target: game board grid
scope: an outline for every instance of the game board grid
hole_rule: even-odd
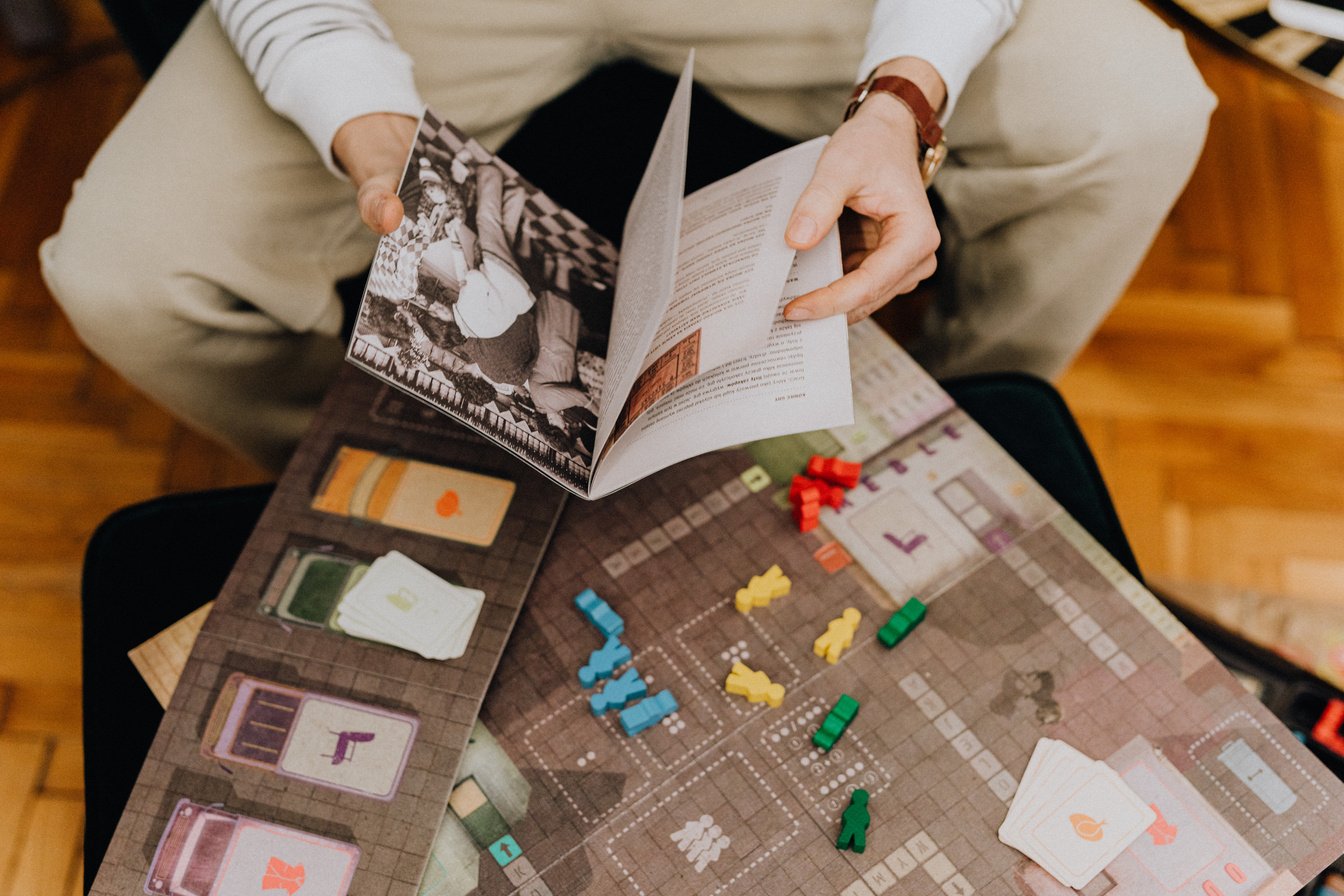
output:
[[[719,893],[751,873],[795,836],[801,809],[782,786],[783,781],[754,765],[754,760],[737,749],[735,739],[730,738],[693,765],[679,780],[670,781],[611,821],[606,838],[598,836],[617,865],[630,876],[626,884],[637,893]],[[666,863],[632,866],[621,862],[623,847],[630,837],[652,837],[656,843],[686,820],[695,818],[708,813],[739,845],[731,845],[713,866],[713,874],[683,875],[688,861],[684,855],[671,855]],[[767,836],[780,832],[784,836],[766,849],[754,848],[742,855],[741,840],[752,838],[765,848]],[[658,833],[638,825],[654,817],[654,826],[666,829]]]
[[[1081,691],[1081,711],[1072,714],[1066,727],[1082,741],[1090,744],[1120,746],[1110,734],[1118,730],[1160,731],[1188,726],[1197,732],[1212,722],[1206,706],[1224,695],[1205,693],[1192,710],[1188,689],[1170,673],[1178,668],[1169,655],[1161,658],[1163,637],[1143,620],[1132,616],[1124,621],[1135,626],[1136,630],[1117,639],[1138,646],[1133,649],[1142,658],[1147,658],[1143,651],[1146,646],[1151,650],[1152,659],[1119,688],[1114,686],[1114,679],[1095,671],[1086,676],[1075,690]],[[1284,851],[1282,858],[1286,860],[1290,854],[1303,855],[1302,843]],[[1185,691],[1186,703],[1178,709],[1172,693]],[[1275,851],[1283,848],[1283,837],[1272,844]],[[1128,715],[1123,724],[1117,724],[1117,718]],[[1155,694],[1158,700],[1140,700]],[[1229,801],[1223,808],[1230,809],[1233,804]],[[1267,841],[1261,848],[1272,845]]]
[[[1029,475],[959,408],[937,419],[929,422],[885,448],[865,463],[865,483],[868,492],[877,492],[893,485],[902,489],[918,502],[929,501],[941,504],[975,540],[982,550],[986,547],[984,541],[936,493],[963,476],[976,487],[969,490],[992,496],[988,502],[1000,509],[1011,531],[1035,528],[1059,510],[1058,506],[1039,488],[1031,490]],[[1005,501],[994,494],[990,479],[1022,485],[1023,491],[1015,497],[1010,513]],[[968,467],[955,469],[964,460]],[[939,461],[929,459],[943,453]],[[978,468],[969,468],[973,461]]]
[[[1169,715],[1176,707],[1175,701],[1164,695],[1165,699],[1159,704],[1159,711],[1150,714],[1149,719],[1144,720],[1144,727],[1148,728],[1149,724],[1156,723],[1157,717]],[[1020,745],[1023,750],[1023,756],[1028,755],[1028,746],[1034,742],[1035,737],[1026,737]],[[1170,689],[1179,689],[1179,682],[1168,678],[1167,684]],[[1111,714],[1112,707],[1106,707],[1106,715],[1110,716],[1109,723],[1114,725],[1114,718]],[[1125,696],[1126,703],[1133,703],[1135,696]],[[1110,618],[1102,617],[1108,622]],[[1154,650],[1155,655],[1158,650]]]
[[[1069,552],[1051,526],[1044,526],[1029,535],[1021,542],[1046,541],[1048,549],[1033,549],[1028,556],[1035,557],[1020,569],[1037,568],[1044,577],[1037,587],[1028,586],[1027,595],[1035,591],[1043,606],[1048,606],[1066,627],[1059,636],[1065,654],[1073,653],[1071,639],[1086,644],[1097,660],[1106,662],[1118,678],[1132,674],[1137,664],[1158,660],[1162,650],[1144,637],[1151,628],[1145,621],[1126,613],[1126,608],[1095,596],[1076,597],[1071,591],[1083,594],[1080,575],[1069,573]],[[968,578],[997,574],[998,564],[990,563],[984,565]],[[1041,617],[1040,609],[1029,610],[1034,620]],[[1160,660],[1178,667],[1168,656]],[[1125,650],[1120,650],[1119,643],[1127,645]]]
[[[1249,819],[1260,840],[1293,853],[1291,846],[1310,849],[1315,843],[1307,832],[1311,818],[1329,805],[1329,792],[1280,746],[1274,742],[1261,722],[1246,712],[1238,711],[1229,714],[1209,727],[1206,733],[1188,746],[1188,754],[1198,770],[1217,787],[1229,809]],[[1275,769],[1276,774],[1300,781],[1300,786],[1292,788],[1298,800],[1316,808],[1309,814],[1300,815],[1295,822],[1285,824],[1217,759],[1219,748],[1235,737],[1262,744],[1261,756],[1265,746],[1277,750],[1290,765],[1292,769]]]
[[[992,801],[1002,803],[981,783],[977,786],[954,786],[954,790],[964,794],[964,798],[945,811],[931,793],[917,793],[903,809],[904,817],[923,821],[941,844],[953,852],[968,848],[958,833],[986,823],[985,818],[991,818]],[[992,693],[985,690],[985,682],[977,679],[983,671],[978,669],[963,682],[947,669],[935,670],[929,667],[938,658],[946,658],[945,646],[958,641],[955,637],[935,639],[943,613],[956,609],[957,600],[949,600],[948,606],[934,605],[922,637],[915,637],[902,644],[894,655],[903,669],[917,668],[946,684],[939,684],[939,689],[957,688],[961,693],[949,700],[949,706],[956,710],[961,703],[969,703],[963,716],[972,718],[974,701],[987,702]],[[946,745],[945,739],[919,715],[913,704],[907,704],[915,715],[915,731],[903,740],[894,732],[896,743],[883,745],[903,770],[925,763],[916,774],[903,774],[902,784],[913,780],[940,780],[960,766],[962,778],[973,781],[965,765]],[[779,883],[768,890],[756,884],[749,892],[837,892],[853,878],[838,867],[844,861],[837,862],[832,848],[825,846],[826,837],[818,837],[820,864],[813,864],[807,856],[791,857],[787,868],[776,869],[770,879]],[[1161,718],[1175,712],[1180,699],[1189,705],[1189,689],[1179,681],[1179,670],[1158,634],[1159,641],[1153,642],[1151,662],[1133,670],[1125,684],[1132,688],[1125,704],[1135,704],[1140,688],[1158,689],[1163,699],[1152,716]],[[1036,657],[1048,657],[1047,662],[1057,665],[1069,657],[1077,657],[1078,637],[1059,622],[1049,637],[1027,638],[1018,645],[992,647],[991,652],[998,655],[1000,662],[1029,661]],[[636,535],[645,542],[640,546],[650,553],[639,563],[628,567],[613,578],[603,571],[602,560],[622,548],[622,541],[613,536],[594,547],[594,571],[589,574],[590,584],[602,579],[624,586],[625,576],[642,566],[637,578],[637,593],[641,600],[657,592],[648,579],[658,583],[661,579],[649,571],[658,568],[651,558],[657,554],[643,537],[649,529],[621,533],[622,537]],[[1000,741],[996,748],[1006,766],[1020,773],[1042,728],[1019,712],[1011,720],[1000,723]],[[1098,604],[1085,593],[1078,608],[1093,615],[1099,626],[1132,625],[1138,638],[1152,638],[1155,630],[1111,595],[1103,591]],[[981,863],[985,867],[983,889],[1000,892],[996,887],[1006,888],[1017,854],[994,846]],[[1057,567],[1065,572],[1073,571],[1077,561],[1068,548],[1060,544],[1057,552],[1037,548],[1043,572]],[[1111,676],[1105,687],[1110,690],[1116,689],[1114,674],[1096,658],[1083,656],[1069,661],[1088,666],[1099,676]],[[1109,705],[1098,704],[1103,711],[1094,716],[1074,712],[1073,717],[1081,717],[1100,728],[1102,724],[1117,725]],[[715,544],[722,540],[722,533],[708,527],[705,532],[696,531],[694,535]],[[966,641],[957,661],[964,661],[968,653],[985,648]],[[888,725],[879,723],[872,731],[879,737],[887,735]],[[858,672],[851,659],[839,665],[848,673]],[[930,877],[926,877],[927,892],[942,892]],[[861,711],[859,724],[871,723],[871,713]],[[776,718],[775,713],[764,713],[753,724]],[[781,602],[779,609],[783,614],[787,607],[801,606],[801,602],[795,603]],[[993,583],[986,582],[980,597],[993,591]],[[998,864],[1004,867],[996,876],[990,871]],[[751,727],[742,728],[743,736],[750,737]],[[810,889],[797,889],[799,881],[804,881]],[[892,818],[882,818],[883,825],[892,825]],[[991,559],[988,563],[1007,563],[1007,560]],[[1024,591],[1028,586],[1022,581],[1016,587]],[[939,790],[938,796],[946,803],[946,794]],[[677,540],[685,547],[686,535]],[[856,652],[852,656],[863,657],[864,652]],[[937,642],[938,650],[928,649]],[[559,609],[551,609],[551,615],[558,613]],[[1031,558],[1023,555],[1023,564]],[[1070,583],[1067,575],[1059,576]],[[794,702],[791,696],[786,708]],[[1055,618],[1047,615],[1047,622]],[[1016,567],[1008,566],[1009,573]],[[816,616],[811,624],[816,627]],[[1039,596],[1031,596],[1039,602]]]
[[[551,556],[558,556],[556,555],[564,556],[568,555],[562,550],[558,550]],[[543,571],[543,579],[546,577],[547,573]],[[634,628],[634,625],[632,623],[631,628]],[[560,545],[557,545],[557,548],[560,548]],[[545,589],[548,590],[550,589]]]
[[[722,569],[723,564],[705,552],[709,545],[698,541],[710,532],[717,533],[720,539],[730,536],[722,521],[715,519],[702,524],[700,530],[673,543],[664,558],[674,555],[683,562],[674,566],[670,574],[652,572],[659,564],[646,565],[646,560],[634,566],[613,581],[607,593],[620,602],[627,617],[627,631],[645,627],[656,632],[673,623],[680,624],[683,615],[670,615],[664,611],[662,598],[684,595],[687,591],[698,596],[696,610],[703,610],[727,598],[746,581],[740,577],[763,571],[764,565],[747,556],[728,561],[738,569]],[[554,568],[548,563],[539,578],[537,596],[572,594],[575,585],[584,581],[584,563],[574,561],[585,554],[595,559],[598,553],[612,546],[614,532],[623,530],[608,517],[599,524],[604,531],[604,538],[596,546],[559,536],[554,552],[568,559]],[[587,624],[570,612],[545,622],[565,628],[564,634],[576,634]],[[760,553],[763,543],[756,538],[741,542],[741,547]],[[620,600],[621,596],[647,594],[656,599],[647,604],[634,600]],[[620,541],[637,538],[632,532],[624,532]],[[581,521],[574,529],[585,528]]]
[[[543,578],[547,576],[547,571],[543,569],[543,575],[542,573]],[[936,814],[937,808],[938,807],[934,806],[934,810]],[[547,614],[552,616],[555,614]]]
[[[649,628],[666,631],[665,625],[676,624],[673,634],[706,614],[721,611],[725,619],[732,621],[731,610],[726,609],[729,596],[749,575],[762,571],[761,564],[743,565],[738,576],[716,569],[704,571],[715,578],[706,583],[699,568],[692,570],[686,567],[674,585],[674,576],[630,572],[621,578],[619,588],[612,592],[613,602],[628,608],[627,632],[632,643],[640,640],[639,633]],[[789,658],[803,651],[810,653],[810,643],[817,633],[818,606],[811,606],[808,586],[813,582],[835,589],[834,579],[829,582],[810,557],[803,554],[791,565],[804,586],[795,588],[795,595],[780,602],[782,614],[796,614],[806,625],[805,641],[789,632],[787,621],[781,626],[779,616],[757,614],[763,622],[752,616],[748,623],[762,640],[785,640],[781,647]],[[679,617],[649,618],[658,614],[661,601],[657,600],[666,588],[677,588],[708,596],[697,614],[686,619],[687,610]],[[586,624],[571,611],[550,613],[546,625],[554,624],[563,630],[552,636],[561,642],[584,637],[583,630]],[[833,605],[820,609],[835,616],[846,603],[865,603],[867,594],[856,585],[845,591],[846,600],[833,600]],[[747,556],[759,556],[758,541],[753,529],[737,527],[739,542]],[[543,592],[574,590],[581,582],[552,587],[549,570],[542,573]],[[791,667],[797,662],[786,658],[781,661],[782,670],[776,675],[797,674]],[[621,591],[633,591],[632,599],[622,602],[615,597]],[[595,647],[599,640],[590,632],[586,637]],[[726,674],[728,666],[725,662],[714,678]],[[716,648],[712,653],[717,657],[720,651]]]

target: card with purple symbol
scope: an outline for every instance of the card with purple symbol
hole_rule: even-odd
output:
[[[411,715],[233,673],[226,682],[214,706],[202,745],[202,754],[226,763],[239,763],[269,770],[279,775],[377,799],[389,800],[395,795],[418,730],[419,720]]]

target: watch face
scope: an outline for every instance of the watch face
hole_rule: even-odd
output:
[[[939,140],[938,144],[926,148],[920,163],[920,167],[923,183],[926,188],[930,186],[933,179],[943,164],[947,156],[947,146],[945,140]]]

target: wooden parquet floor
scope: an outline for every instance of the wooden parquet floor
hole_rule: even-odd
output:
[[[81,845],[83,797],[80,727],[79,582],[83,547],[99,522],[117,508],[170,491],[263,481],[267,476],[180,428],[85,352],[43,287],[35,255],[38,242],[57,228],[73,182],[140,87],[140,79],[125,52],[117,51],[36,83],[0,108],[0,208],[4,209],[0,247],[0,894],[82,893]],[[64,5],[71,19],[71,48],[90,47],[114,35],[96,2],[79,0]],[[0,86],[65,66],[57,58],[20,59],[0,51]]]
[[[1251,589],[1344,607],[1344,113],[1314,102],[1295,86],[1193,41],[1196,60],[1220,100],[1203,160],[1128,293],[1060,385],[1097,455],[1143,568],[1150,574]]]
[[[1221,100],[1204,160],[1128,294],[1061,383],[1100,461],[1144,570],[1173,582],[1248,588],[1333,605],[1344,628],[1344,115],[1263,72],[1195,41],[1191,49]],[[117,50],[70,68],[48,58],[20,59],[0,49],[0,87],[30,78],[32,84],[0,107],[0,448],[0,895],[79,891],[82,808],[78,589],[83,546],[100,520],[119,507],[169,491],[262,481],[264,474],[177,426],[84,351],[42,285],[35,257],[37,242],[56,228],[71,185],[140,86],[133,65]],[[94,0],[66,0],[74,47],[92,47],[113,34]]]

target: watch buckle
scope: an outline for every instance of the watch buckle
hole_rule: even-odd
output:
[[[945,137],[933,145],[926,145],[920,159],[919,167],[923,184],[926,189],[930,187],[934,178],[945,160],[948,152]]]

